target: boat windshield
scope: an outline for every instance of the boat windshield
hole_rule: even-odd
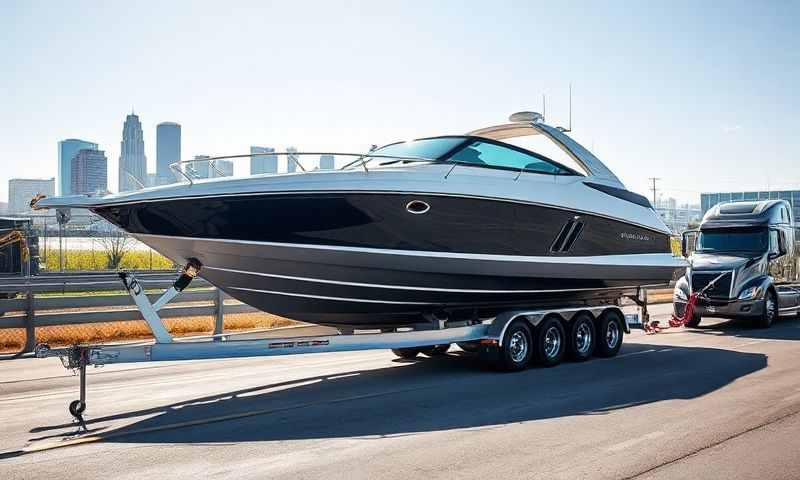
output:
[[[371,152],[375,155],[405,157],[413,157],[435,161],[483,167],[504,169],[554,175],[581,175],[573,170],[543,156],[518,147],[491,140],[474,137],[455,136],[428,138],[390,144]],[[375,162],[382,166],[400,163],[408,160],[373,157],[366,155],[363,162]],[[361,162],[354,162],[349,166],[358,167]]]

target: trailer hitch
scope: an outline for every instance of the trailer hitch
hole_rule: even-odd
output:
[[[699,291],[691,293],[688,299],[683,315],[679,316],[673,312],[668,322],[668,326],[662,327],[659,321],[652,321],[644,324],[644,329],[646,334],[656,334],[666,329],[684,327],[693,317],[696,304],[699,298],[708,299],[705,295],[706,291],[710,289],[723,277],[729,273],[725,272],[715,278]]]

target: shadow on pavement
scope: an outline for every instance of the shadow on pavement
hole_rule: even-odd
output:
[[[742,319],[738,320],[714,319],[703,319],[700,326],[686,330],[690,333],[713,336],[729,336],[753,339],[782,340],[800,340],[800,321],[796,317],[780,319],[769,328],[755,328],[750,321]]]
[[[583,364],[566,363],[554,368],[533,368],[522,372],[502,374],[483,370],[474,356],[454,354],[378,369],[345,372],[335,375],[309,377],[244,389],[161,407],[92,419],[88,425],[146,417],[120,429],[100,434],[105,440],[123,443],[210,443],[399,435],[441,430],[500,426],[511,423],[579,415],[603,415],[610,411],[667,400],[691,400],[712,392],[736,380],[766,367],[766,355],[719,349],[641,344],[626,344],[621,356],[613,359],[595,359]],[[31,434],[70,427],[59,425],[33,429]]]

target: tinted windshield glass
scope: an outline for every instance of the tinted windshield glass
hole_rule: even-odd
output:
[[[476,140],[466,145],[446,160],[460,163],[508,168],[546,174],[563,175],[571,175],[575,173],[547,160],[531,154],[496,144]]]
[[[769,245],[769,239],[767,229],[761,229],[755,230],[749,229],[747,230],[737,230],[701,231],[697,240],[697,251],[706,252],[767,252]]]
[[[459,144],[466,140],[462,137],[445,137],[441,138],[422,139],[398,143],[387,145],[372,152],[379,155],[409,157],[417,157],[429,159],[438,159],[453,149]]]

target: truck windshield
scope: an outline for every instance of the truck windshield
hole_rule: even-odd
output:
[[[766,252],[769,247],[769,238],[767,229],[727,229],[723,230],[711,230],[701,231],[697,240],[696,250],[700,252]]]

